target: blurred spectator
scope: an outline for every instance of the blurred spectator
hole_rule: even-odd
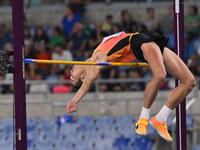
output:
[[[123,10],[121,14],[122,20],[122,24],[121,22],[122,26],[122,29],[126,32],[132,33],[130,32],[132,32],[132,28],[134,28],[131,26],[136,25],[136,22],[132,20],[132,16],[131,15],[127,10]]]
[[[28,27],[25,27],[24,30],[24,41],[25,45],[29,45],[32,40],[32,38]]]
[[[29,58],[33,59],[37,58],[34,56],[36,55],[35,50],[31,48],[31,45],[25,45],[25,58]]]
[[[174,10],[173,6],[171,6],[168,8],[168,12],[167,19],[169,21],[173,21],[174,19]]]
[[[64,94],[70,92],[70,85],[62,84],[60,85],[54,86],[52,90],[53,93],[56,94]],[[64,76],[60,76],[59,79],[60,80],[62,80],[60,81],[64,80]]]
[[[101,83],[100,85],[99,83],[99,90],[100,92],[104,92],[108,90],[106,89],[108,89],[106,84],[105,83]],[[102,74],[99,74],[97,78],[98,79],[103,79]]]
[[[199,61],[198,59],[197,64],[194,70],[193,69],[193,74],[198,77],[200,77],[200,59]]]
[[[94,51],[97,47],[102,41],[105,36],[107,36],[107,34],[105,32],[101,31],[100,33],[94,32],[90,35],[88,42],[88,50],[84,52],[83,61],[87,59],[92,56],[92,55]]]
[[[44,43],[40,43],[39,46],[39,51],[37,55],[36,56],[37,59],[46,60],[51,60],[51,52],[48,52],[47,49],[46,45]],[[44,75],[48,75],[47,74],[49,70],[49,68],[47,68],[51,65],[47,64],[39,64],[39,65],[42,69],[44,73]]]
[[[194,43],[194,48],[197,53],[200,54],[200,31],[198,34],[198,37],[195,39],[193,45]]]
[[[39,46],[39,53],[36,55],[37,59],[51,60],[51,52],[48,52],[45,44],[44,43],[40,43]],[[49,66],[46,64],[40,64],[40,66]]]
[[[37,83],[39,84],[34,84],[30,85],[29,93],[30,92],[31,93],[45,93],[49,91],[48,89],[48,85],[47,85],[43,83]],[[43,78],[42,71],[39,69],[38,68],[35,72],[34,80],[42,80]]]
[[[5,44],[8,43],[12,43],[12,39],[10,35],[7,33],[6,34],[5,25],[1,23],[0,26],[0,49],[3,49]]]
[[[84,50],[86,50],[87,42],[88,38],[86,34],[84,33],[83,29],[83,25],[80,23],[76,23],[73,29],[72,35],[70,36],[70,40],[67,47],[68,50],[72,50],[71,51],[73,55],[76,60],[82,60],[80,59],[83,55]]]
[[[139,31],[139,23],[135,22],[134,22],[131,27],[131,32],[129,33],[135,33]]]
[[[138,25],[138,32],[141,32],[148,31],[148,29],[146,25],[142,23]]]
[[[13,81],[13,74],[7,74],[6,73],[5,78],[4,80],[9,81]],[[13,93],[14,89],[14,85],[12,84],[10,85],[8,85],[7,90],[9,89],[10,93]]]
[[[54,27],[53,32],[52,30],[53,36],[50,40],[50,42],[52,46],[52,48],[56,48],[54,47],[58,44],[64,44],[65,40],[65,38],[62,34],[61,36],[61,31],[59,27],[55,26],[57,27]]]
[[[190,6],[189,9],[189,15],[185,17],[185,28],[187,33],[192,35],[196,35],[198,30],[198,28],[200,25],[200,15],[198,13],[198,7],[194,6]]]
[[[47,75],[46,80],[58,80],[59,78],[58,71],[59,73],[59,71],[58,67],[54,64],[55,65],[51,65],[50,72],[50,73],[51,74]]]
[[[64,50],[61,44],[57,44],[59,45],[56,45],[55,49],[52,55],[52,59],[54,60],[65,61],[73,61],[72,55],[70,51],[66,50]],[[60,70],[64,70],[64,69],[66,65],[64,64],[58,64],[59,71]]]
[[[74,27],[75,23],[80,22],[80,17],[76,14],[75,13],[72,5],[67,5],[66,10],[66,15],[63,17],[61,27],[64,31],[67,36],[70,34],[71,34],[72,31]]]
[[[109,68],[103,71],[102,74],[102,78],[105,79],[113,79],[117,78],[117,67],[111,67],[113,68]],[[110,91],[112,91],[115,86],[116,86],[118,85],[113,83],[111,84],[107,84],[107,89]]]
[[[193,43],[191,39],[192,37],[191,36],[187,36],[185,39],[185,62],[187,63],[190,56],[190,55],[195,54],[196,56],[196,53]]]
[[[197,62],[197,55],[195,54],[191,54],[189,57],[188,62],[187,60],[187,65],[191,72],[194,73],[196,68]]]
[[[31,58],[36,58],[36,55],[38,51],[38,49],[35,49],[34,42],[35,41],[31,40],[28,46],[30,50],[30,54],[32,54],[34,55],[31,55],[30,59]]]
[[[170,32],[170,27],[169,26],[170,22],[174,22],[174,10],[173,6],[171,6],[168,8],[168,12],[167,16],[166,16],[164,21],[165,21],[164,25],[164,29],[165,33],[170,33],[171,31]]]
[[[4,49],[9,51],[13,51],[13,44],[11,43],[7,43],[4,45]]]
[[[96,21],[95,24],[95,32],[97,40],[97,43],[100,44],[101,43],[103,39],[102,35],[105,35],[106,33],[102,31],[102,24],[98,21]]]
[[[38,68],[38,64],[32,63],[28,64],[28,67],[25,68],[28,69],[28,76],[30,80],[34,80],[35,76],[36,69]]]
[[[148,30],[154,31],[158,30],[159,26],[159,24],[157,20],[155,19],[154,8],[147,8],[146,13],[147,11],[147,17],[144,21],[144,24],[147,26]]]
[[[96,32],[93,32],[90,36],[88,42],[89,51],[90,49],[92,51],[93,50],[97,47],[99,43],[98,44],[97,36]]]
[[[10,91],[9,85],[1,85],[0,88],[0,93],[3,94],[9,93]],[[5,79],[5,75],[1,74],[0,75],[0,81],[4,81]]]
[[[144,90],[145,86],[145,83],[143,82],[132,82],[134,83],[129,83],[129,89],[132,91],[139,91]],[[141,76],[139,72],[140,71],[134,70],[130,70],[129,73],[129,78],[136,79],[141,78]]]
[[[59,74],[58,76],[59,69],[58,68],[54,63],[52,66],[51,64],[50,73],[46,76],[46,80],[55,81],[59,80]],[[55,85],[56,87],[56,84],[53,84],[49,85],[49,90],[52,91],[52,89]]]
[[[149,67],[145,66],[140,68],[142,69],[142,77],[144,78],[151,79],[152,77],[152,73]]]
[[[115,91],[128,91],[129,90],[128,85],[126,82],[121,82],[112,89]],[[125,71],[121,71],[119,77],[120,79],[124,79],[127,78],[127,73]]]
[[[49,39],[45,33],[42,27],[40,26],[38,26],[35,31],[34,40],[33,38],[34,44],[36,49],[40,49],[39,48],[40,43],[47,44],[49,43]]]
[[[71,72],[70,74],[71,68],[68,66],[66,66],[64,70],[64,75],[63,75],[65,80],[70,80]]]
[[[95,50],[87,50],[89,51],[85,51],[83,54],[83,56],[82,60],[85,61],[89,58],[93,56],[92,55],[94,51]]]
[[[103,31],[109,34],[111,32],[112,22],[112,17],[113,19],[112,15],[107,15],[106,18],[106,22],[103,24],[102,29]]]
[[[175,46],[174,39],[175,41],[174,36],[174,21],[172,20],[170,21],[168,21],[168,32],[166,33],[166,37],[170,38],[169,39],[168,43],[168,47],[173,50],[174,50]]]
[[[160,89],[158,90],[171,90],[172,89],[171,84],[170,82],[172,81],[165,81],[160,85]]]
[[[91,3],[91,0],[69,0],[69,4],[73,6],[77,14],[81,17],[82,17],[85,11],[85,4]]]
[[[114,34],[122,31],[120,24],[116,23],[115,22],[112,26],[111,31],[112,34]]]

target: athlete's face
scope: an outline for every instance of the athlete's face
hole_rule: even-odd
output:
[[[76,86],[80,86],[78,85],[81,81],[82,73],[83,72],[81,67],[76,65],[74,65],[71,70],[71,77],[70,78],[72,82],[72,85]]]

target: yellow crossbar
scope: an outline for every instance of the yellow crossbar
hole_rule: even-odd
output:
[[[30,59],[25,59],[25,63],[36,63],[51,64],[60,64],[75,65],[96,65],[111,66],[148,66],[148,64],[146,63],[127,63],[113,62],[115,63],[111,62],[89,62],[73,61],[64,61],[50,60],[46,60]]]

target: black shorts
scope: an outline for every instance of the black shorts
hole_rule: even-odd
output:
[[[143,62],[147,62],[144,57],[142,52],[141,47],[143,43],[154,42],[158,45],[160,49],[162,54],[163,54],[164,46],[165,48],[168,42],[169,38],[165,38],[167,37],[157,35],[151,32],[145,32],[143,33],[137,34],[132,36],[131,41],[131,47],[133,52],[137,59]]]

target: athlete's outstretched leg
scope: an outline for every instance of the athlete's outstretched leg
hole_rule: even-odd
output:
[[[143,52],[144,57],[148,63],[151,69],[152,73],[152,79],[148,84],[145,89],[144,98],[144,107],[149,109],[150,108],[158,93],[159,88],[162,83],[165,79],[166,75],[166,72],[164,64],[163,57],[161,53],[160,49],[155,43],[151,42],[152,43],[146,43],[141,46],[141,48]]]
[[[180,104],[183,99],[189,94],[196,84],[194,76],[192,74],[182,60],[173,52],[167,48],[165,48],[164,51],[163,57],[165,65],[168,70],[174,77],[180,81],[180,85],[171,92],[173,93],[170,94],[166,103],[166,107],[167,106],[171,109],[172,109],[176,108],[178,104]]]
[[[167,130],[166,122],[167,118],[172,110],[189,94],[195,85],[195,81],[194,77],[187,67],[179,57],[170,50],[167,48],[164,49],[163,57],[165,65],[170,73],[177,79],[180,80],[181,84],[176,88],[175,88],[169,96],[167,101],[166,103],[157,115],[150,120],[150,124],[155,128],[162,137],[168,141],[172,141],[172,139],[169,134]]]
[[[144,57],[147,61],[151,69],[152,73],[152,79],[148,84],[145,89],[144,98],[144,105],[141,112],[140,118],[136,125],[136,131],[137,133],[142,135],[146,135],[146,128],[148,124],[148,123],[150,108],[158,93],[159,88],[161,84],[164,80],[166,76],[166,72],[164,64],[163,57],[161,53],[160,48],[153,42],[149,43],[144,43],[141,47]]]

